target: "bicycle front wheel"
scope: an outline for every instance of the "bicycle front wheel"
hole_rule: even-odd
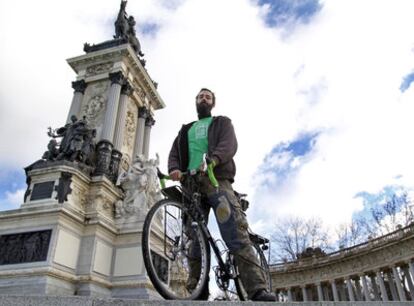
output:
[[[144,263],[149,277],[158,293],[166,299],[183,299],[194,300],[200,297],[208,283],[208,275],[210,267],[210,261],[209,250],[206,239],[197,225],[192,225],[192,219],[183,208],[182,204],[177,202],[166,199],[158,202],[151,208],[146,217],[143,230],[142,245]]]
[[[255,244],[253,244],[254,251],[265,279],[266,288],[268,292],[272,292],[271,276],[270,273],[269,267],[265,256],[260,246]],[[243,301],[247,301],[248,299],[248,295],[244,285],[243,284],[239,274],[234,280],[235,286],[240,300]],[[236,263],[234,263],[237,272],[238,272],[238,268]]]

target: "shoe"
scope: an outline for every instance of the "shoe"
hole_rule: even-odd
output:
[[[267,301],[272,302],[276,301],[276,296],[272,293],[267,292],[265,289],[260,289],[254,294],[251,300],[254,301]]]

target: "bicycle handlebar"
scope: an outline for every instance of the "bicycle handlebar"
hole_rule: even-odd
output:
[[[206,159],[207,165],[207,174],[211,183],[213,187],[218,188],[219,184],[214,174],[214,170],[215,164],[214,160],[211,159],[206,156],[205,161]],[[165,185],[165,180],[171,180],[171,176],[164,174],[157,168],[157,175],[160,181],[161,188],[165,188],[166,184]],[[189,175],[189,171],[181,173],[184,175]],[[192,175],[198,172],[198,171],[194,173],[190,173]]]

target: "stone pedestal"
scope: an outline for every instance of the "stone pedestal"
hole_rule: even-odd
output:
[[[128,230],[123,230],[120,220],[116,222],[114,216],[114,203],[122,199],[123,193],[105,176],[90,176],[91,169],[78,163],[65,161],[53,162],[40,161],[26,168],[29,183],[25,199],[20,209],[0,213],[0,294],[30,294],[75,295],[153,299],[158,297],[147,277],[142,258],[141,242],[142,222],[129,223]]]

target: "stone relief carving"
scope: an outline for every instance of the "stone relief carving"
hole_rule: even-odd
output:
[[[126,172],[128,169],[131,163],[131,158],[128,153],[124,153],[121,159],[120,168],[121,166],[120,172]]]
[[[141,86],[136,82],[134,82],[134,88],[139,97],[143,100],[141,101],[144,102],[145,100],[145,96],[146,96],[145,92]]]
[[[85,208],[88,199],[87,194],[87,190],[78,186],[76,186],[72,192],[72,195],[73,203],[78,204],[81,208]]]
[[[94,65],[93,65],[87,68],[86,72],[86,76],[91,76],[107,72],[113,67],[114,63],[112,62],[104,62],[106,63],[102,63]]]
[[[102,128],[102,122],[106,106],[109,85],[109,81],[100,81],[102,82],[97,82],[88,86],[86,90],[83,104],[82,109],[82,116],[86,117],[90,126],[97,130],[97,138],[99,138]]]
[[[105,98],[101,95],[99,94],[94,96],[89,100],[85,106],[84,111],[84,113],[88,121],[92,126],[96,126],[98,122],[98,119],[102,113],[103,108],[104,110],[105,102]]]
[[[107,193],[100,190],[93,190],[86,196],[85,197],[85,205],[84,207],[86,211],[91,212],[99,212],[111,219],[112,216],[114,199],[114,198]]]
[[[124,138],[123,145],[127,147],[129,152],[132,151],[134,143],[134,139],[136,127],[136,118],[137,116],[132,112],[128,110],[127,115],[126,117]]]
[[[145,213],[153,204],[162,199],[160,188],[157,175],[157,167],[159,164],[159,159],[158,154],[156,159],[146,159],[143,155],[138,155],[129,168],[127,172],[122,173],[119,177],[117,183],[125,192],[125,196],[123,200],[120,200],[115,203],[115,218],[132,216],[141,213]]]
[[[4,235],[0,236],[0,265],[10,264],[14,264],[30,262],[45,261],[47,258],[51,234],[52,230],[46,230],[42,231],[39,231]]]

